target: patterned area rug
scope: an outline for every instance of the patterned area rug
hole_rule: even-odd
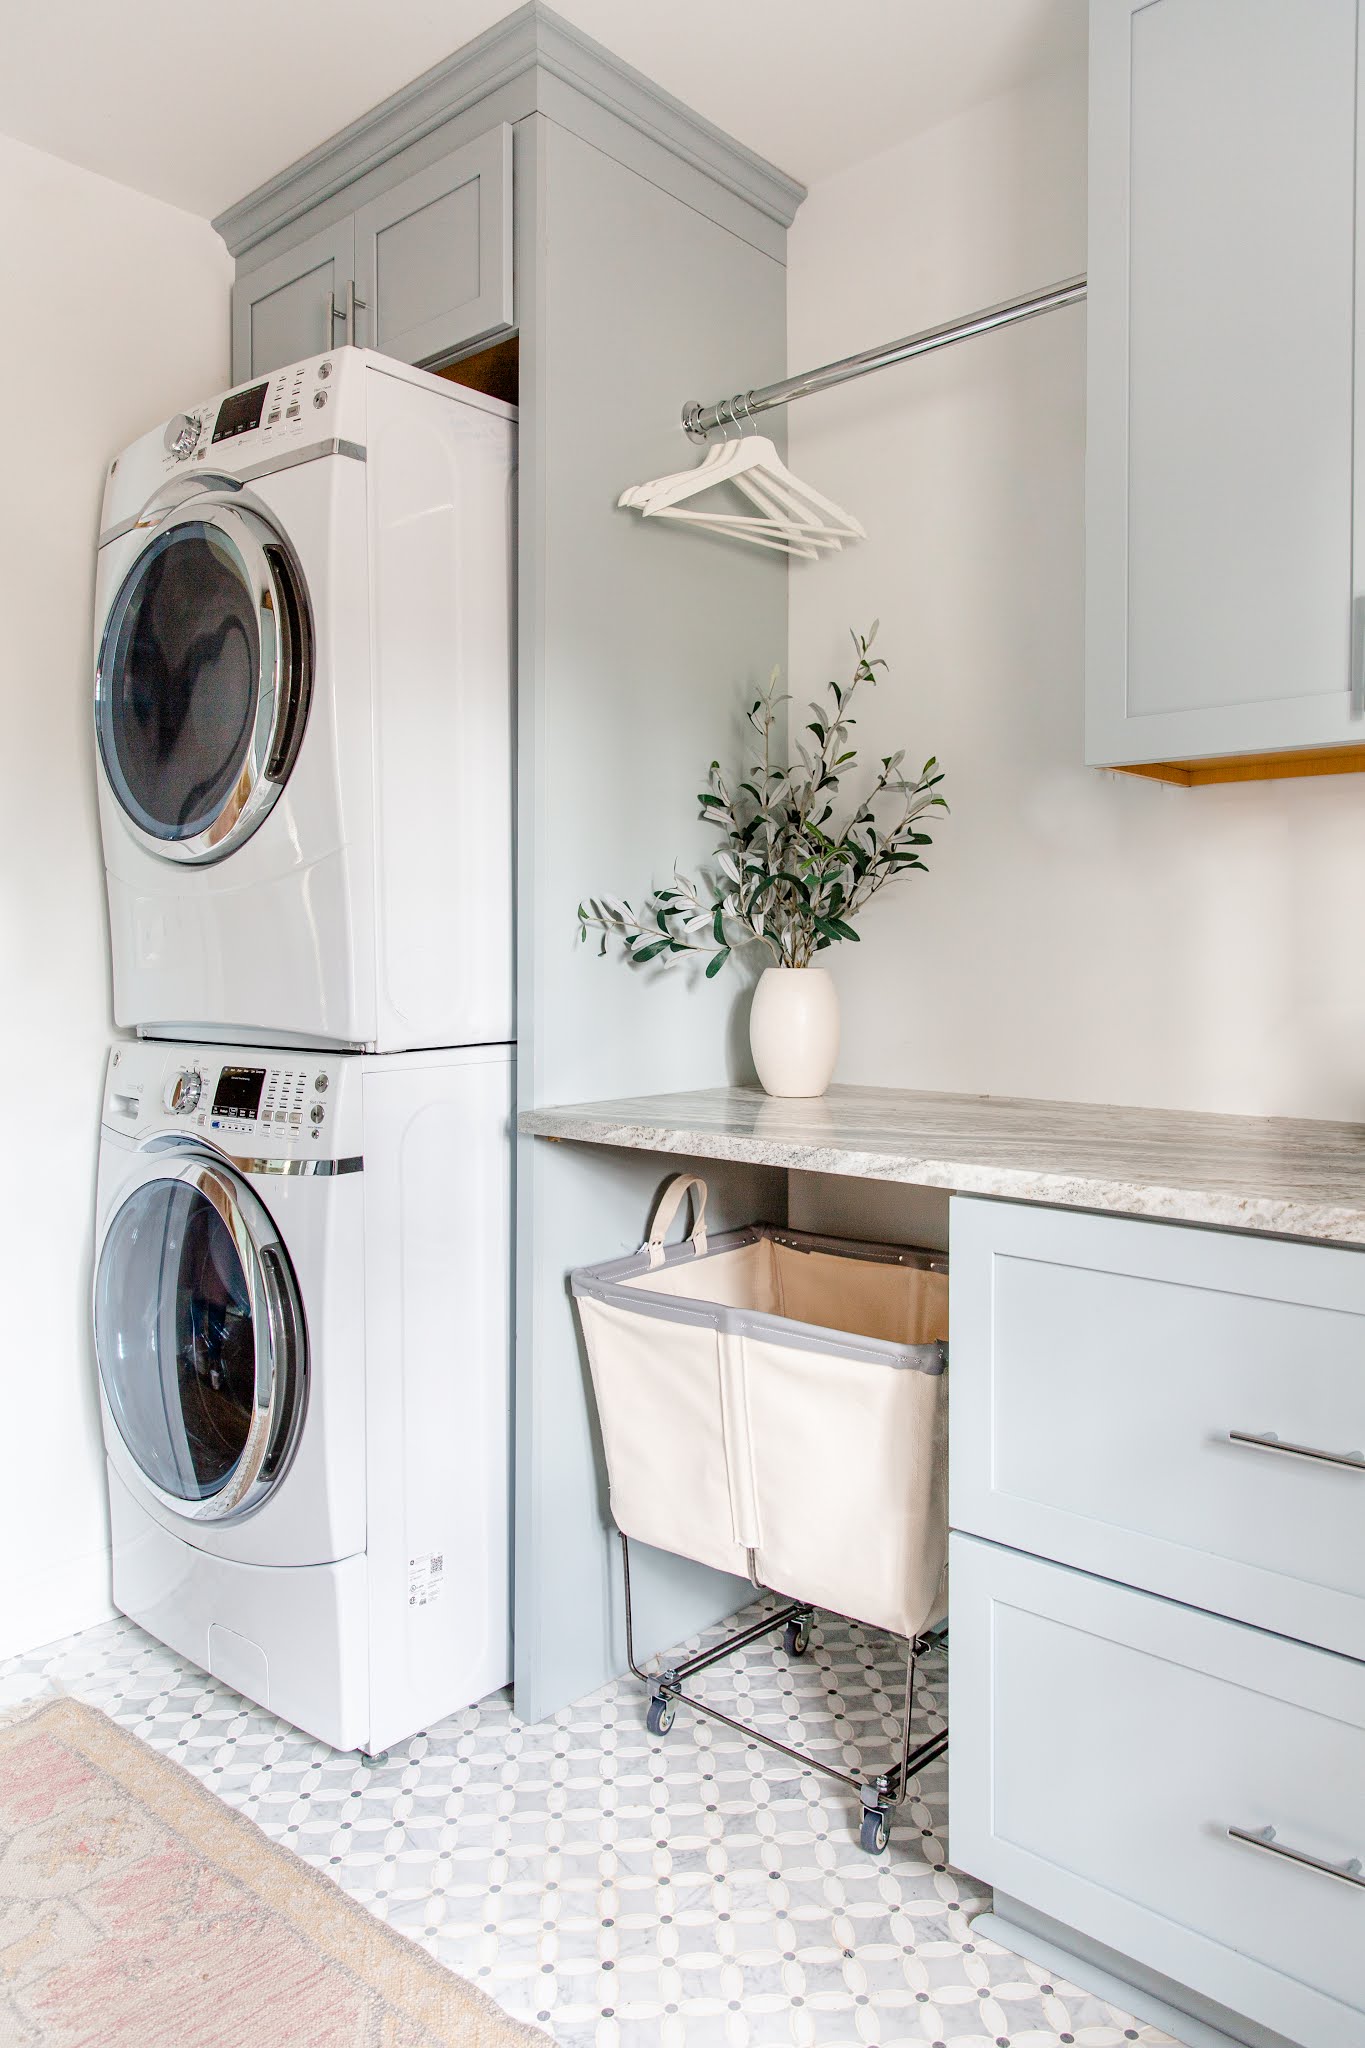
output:
[[[476,1988],[446,1970],[198,1784],[183,1767],[156,1754],[94,1709],[61,1697],[0,1726],[0,2039],[7,2048],[236,2048],[254,2040],[279,2048],[546,2048],[549,2036],[513,2020]]]

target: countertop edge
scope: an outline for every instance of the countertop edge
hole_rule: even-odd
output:
[[[665,1128],[641,1123],[601,1121],[552,1108],[520,1112],[516,1127],[527,1136],[844,1176],[1057,1206],[1263,1233],[1355,1248],[1365,1247],[1365,1210],[1304,1203],[1285,1197],[1260,1197],[1034,1170],[1019,1167],[901,1156],[859,1148],[814,1145],[706,1129]]]

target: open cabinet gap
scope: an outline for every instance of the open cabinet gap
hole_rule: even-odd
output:
[[[519,403],[519,337],[511,335],[434,370],[433,374],[481,393],[515,405]]]

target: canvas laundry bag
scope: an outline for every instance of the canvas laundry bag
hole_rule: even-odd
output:
[[[571,1275],[589,1356],[607,1463],[613,1517],[626,1536],[753,1579],[774,1591],[906,1636],[915,1636],[945,1611],[947,1536],[947,1259],[939,1253],[820,1236],[758,1224],[710,1239],[705,1228],[705,1182],[681,1175],[666,1190],[640,1253]],[[688,1190],[696,1191],[692,1236],[666,1248],[663,1239]]]

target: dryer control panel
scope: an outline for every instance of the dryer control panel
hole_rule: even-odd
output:
[[[341,1147],[338,1126],[345,1055],[183,1045],[143,1040],[116,1047],[110,1055],[104,1106],[105,1125],[140,1138],[174,1132],[200,1136],[225,1153],[266,1160],[332,1156]]]
[[[148,502],[172,480],[198,474],[231,477],[245,484],[318,455],[335,453],[340,442],[355,454],[364,452],[366,439],[366,351],[342,348],[272,371],[234,389],[189,406],[124,450],[107,474],[101,521],[101,535],[142,513]]]

